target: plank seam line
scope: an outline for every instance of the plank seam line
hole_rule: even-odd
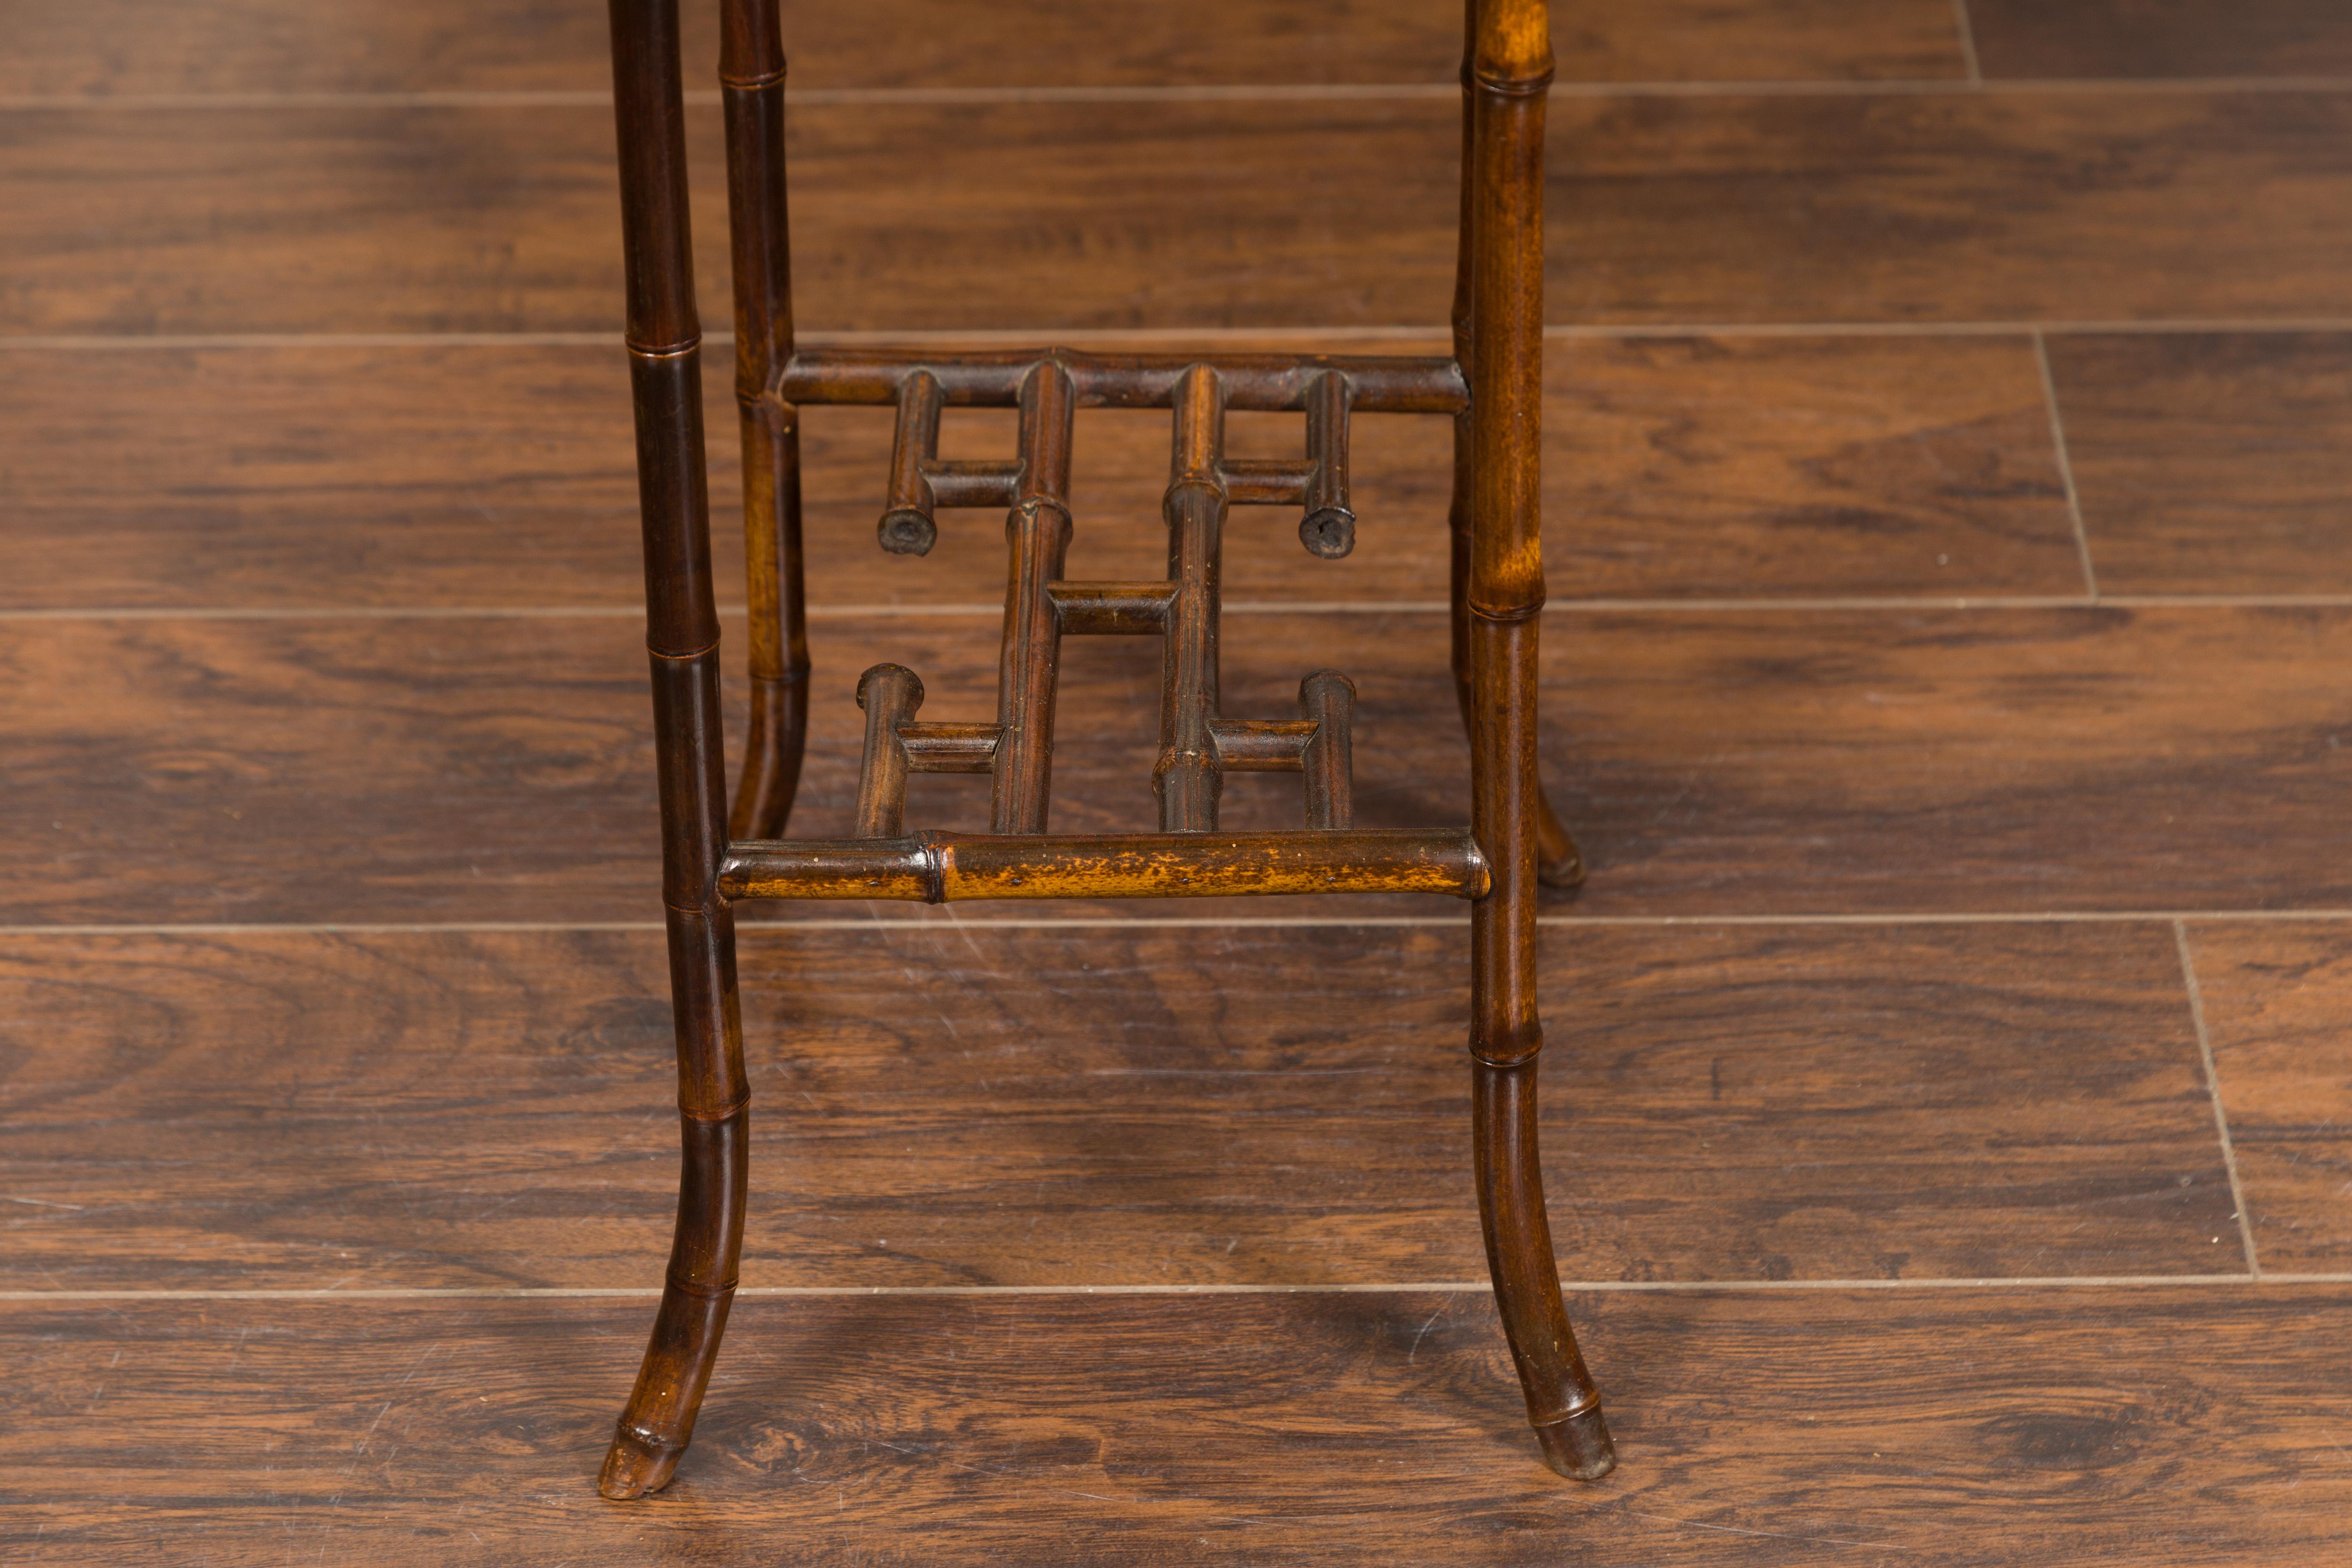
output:
[[[2328,94],[2352,91],[2352,77],[2335,75],[2144,78],[1984,78],[1979,70],[1963,0],[1954,0],[1965,75],[1948,78],[1696,79],[1635,81],[1555,80],[1549,90],[1555,100],[1972,97],[2074,94],[2134,96]],[[789,101],[797,106],[1222,103],[1244,102],[1455,101],[1461,89],[1455,80],[1424,82],[1036,85],[893,88],[803,88],[790,91]],[[319,89],[271,91],[84,94],[0,94],[0,111],[24,113],[420,109],[424,110],[607,108],[613,100],[607,89]],[[683,94],[686,104],[708,109],[722,102],[719,89],[696,87]]]
[[[1983,1289],[2088,1289],[2189,1287],[2352,1286],[2352,1273],[2277,1273],[2258,1277],[2234,1273],[2129,1276],[1937,1278],[1910,1279],[1830,1279],[1812,1280],[1563,1280],[1563,1290],[1582,1293],[1674,1294]],[[1391,1293],[1492,1293],[1486,1279],[1332,1283],[1094,1284],[1081,1285],[740,1287],[735,1299],[754,1298],[1173,1296],[1327,1295]],[[347,1300],[603,1299],[656,1299],[663,1292],[653,1287],[420,1287],[366,1289],[134,1289],[0,1290],[0,1302],[30,1303],[113,1300]]]
[[[2172,922],[2175,940],[2221,1152],[2223,1159],[2248,1276],[2258,1280],[2263,1275],[2218,1075],[2218,1069],[2185,921]]]
[[[2253,318],[2069,319],[1916,321],[1787,321],[1577,322],[1548,324],[1543,334],[1548,341],[1636,341],[1661,339],[2028,337],[2036,331],[2058,335],[2319,334],[2352,331],[2352,316]],[[821,346],[918,346],[1156,343],[1243,343],[1287,339],[1450,342],[1446,325],[1358,325],[1295,323],[1239,327],[1096,328],[1073,326],[799,331],[799,341]],[[339,332],[90,333],[0,333],[0,350],[58,352],[494,347],[621,347],[623,333],[617,325],[609,330]],[[732,342],[732,332],[719,328],[703,334],[706,348]]]
[[[2044,333],[2038,329],[2032,333],[2032,342],[2046,410],[2051,437],[2088,598],[2095,604],[2100,596],[2057,392]]]
[[[1552,600],[1546,612],[1558,616],[1900,613],[1981,613],[2117,609],[2352,609],[2352,593],[2316,594],[1888,595]],[[59,623],[74,621],[206,622],[385,621],[602,619],[640,621],[646,613],[641,604],[553,605],[447,605],[121,606],[0,608],[0,623]],[[1435,616],[1450,612],[1445,600],[1282,601],[1236,599],[1223,603],[1225,612],[1246,616]],[[1001,603],[809,605],[806,613],[812,620],[1001,618]],[[722,604],[718,613],[735,617],[748,613],[742,604]],[[2090,567],[2078,516],[2075,526],[2086,576]]]
[[[1538,925],[1570,929],[1704,929],[1764,927],[1894,927],[1952,925],[2242,923],[2352,921],[2352,907],[2280,910],[1906,912],[1880,914],[1806,914],[1603,916],[1539,915]],[[1467,913],[1447,916],[1290,916],[843,917],[742,922],[736,929],[741,939],[815,931],[968,931],[1045,929],[1198,929],[1463,927],[1468,924]],[[663,931],[660,921],[390,921],[0,924],[0,937],[520,934]]]

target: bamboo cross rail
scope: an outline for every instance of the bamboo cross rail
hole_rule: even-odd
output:
[[[745,1205],[749,1097],[736,987],[733,906],[742,900],[1131,898],[1367,892],[1439,894],[1469,901],[1472,936],[1470,1046],[1476,1187],[1496,1299],[1543,1458],[1560,1475],[1597,1479],[1615,1463],[1604,1418],[1560,1301],[1536,1147],[1535,897],[1538,882],[1574,887],[1582,863],[1545,800],[1535,769],[1536,650],[1542,591],[1537,483],[1540,396],[1542,121],[1551,59],[1544,0],[1470,0],[1466,6],[1461,241],[1452,356],[1097,355],[1064,349],[940,354],[892,348],[796,350],[791,302],[782,138],[784,65],[775,0],[724,0],[721,58],[750,599],[751,734],[730,810],[721,759],[718,623],[712,586],[676,0],[611,0],[631,354],[683,1145],[677,1225],[661,1308],[599,1483],[606,1497],[632,1499],[667,1484],[690,1439],[736,1287]],[[1474,763],[1468,828],[1367,830],[1353,826],[1353,685],[1335,670],[1306,675],[1296,717],[1236,719],[1222,712],[1218,638],[1223,528],[1234,505],[1296,506],[1309,554],[1345,557],[1357,536],[1348,472],[1356,414],[1442,415],[1454,420],[1453,664]],[[897,427],[877,536],[885,551],[920,556],[937,542],[941,510],[1004,508],[1008,562],[994,720],[920,721],[921,680],[894,663],[867,669],[856,688],[866,728],[853,837],[783,838],[803,754],[809,670],[803,583],[798,411],[809,403],[892,405]],[[1060,642],[1071,636],[1157,636],[1163,656],[1153,833],[1067,837],[1048,832]],[[1079,411],[1156,407],[1172,414],[1166,576],[1135,583],[1068,580],[1071,456]],[[1304,826],[1273,834],[1220,831],[1219,797],[1228,772],[1298,773]],[[906,781],[919,772],[988,776],[989,832],[908,831]],[[1018,448],[1005,459],[945,460],[938,453],[941,416],[950,405],[1017,408]],[[1305,426],[1299,458],[1242,460],[1224,451],[1227,412],[1296,412]]]

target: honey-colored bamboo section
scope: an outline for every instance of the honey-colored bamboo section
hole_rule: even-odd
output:
[[[667,1484],[689,1440],[734,1291],[745,1203],[748,1100],[735,985],[732,905],[740,900],[1166,898],[1244,894],[1423,893],[1469,900],[1473,940],[1470,1042],[1477,1194],[1497,1300],[1545,1462],[1563,1475],[1593,1479],[1614,1464],[1606,1426],[1559,1299],[1536,1150],[1535,901],[1538,881],[1572,887],[1582,864],[1543,797],[1535,765],[1537,636],[1543,598],[1538,486],[1541,378],[1543,108],[1551,66],[1544,0],[1467,0],[1461,240],[1452,356],[1102,355],[1061,349],[940,354],[892,348],[800,350],[793,335],[782,146],[784,62],[774,0],[723,0],[722,59],[750,597],[751,736],[730,813],[725,792],[675,0],[612,0],[627,286],[683,1143],[677,1226],[662,1307],[599,1483],[607,1497],[634,1498]],[[1442,415],[1454,420],[1454,668],[1474,755],[1468,829],[1358,829],[1351,780],[1356,688],[1339,671],[1313,670],[1300,683],[1297,716],[1240,719],[1222,711],[1219,637],[1223,531],[1234,505],[1295,506],[1309,555],[1344,557],[1357,542],[1348,472],[1355,415]],[[1004,509],[1007,573],[994,719],[923,720],[920,678],[899,665],[875,666],[858,682],[866,731],[853,838],[785,839],[807,723],[797,409],[813,402],[894,405],[898,426],[877,531],[885,551],[921,556],[935,545],[944,510]],[[1162,647],[1159,749],[1150,778],[1160,831],[1078,837],[1050,832],[1055,698],[1064,638],[1155,635]],[[1078,412],[1156,407],[1171,413],[1167,576],[1154,581],[1068,581],[1071,463]],[[1289,832],[1227,833],[1218,826],[1223,782],[1229,772],[1298,773],[1303,826]],[[919,772],[988,778],[989,833],[908,831],[906,781]],[[946,407],[1017,408],[1017,450],[1006,458],[941,460],[937,447]],[[1224,451],[1225,415],[1234,409],[1300,415],[1300,456],[1239,460]]]
[[[887,833],[845,840],[752,841],[733,846],[721,867],[720,888],[732,900],[891,900],[933,903],[976,899],[1171,898],[1264,894],[1420,893],[1476,900],[1492,887],[1486,862],[1468,831],[1361,830],[1252,833],[1175,833],[1061,837],[924,833],[902,837],[887,822]]]

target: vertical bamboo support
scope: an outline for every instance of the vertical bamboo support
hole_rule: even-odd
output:
[[[724,0],[720,71],[726,130],[736,344],[736,384],[742,446],[751,696],[750,730],[730,827],[737,837],[773,837],[782,833],[794,798],[804,750],[810,664],[805,633],[798,413],[776,390],[781,367],[793,352],[783,136],[785,66],[775,0]]]
[[[664,856],[664,888],[678,1058],[683,1154],[679,1203],[666,1288],[637,1384],[619,1423],[598,1484],[607,1498],[633,1498],[666,1485],[689,1440],[736,1284],[744,1205],[748,1087],[743,1068],[731,917],[716,879],[728,837],[719,702],[719,634],[710,569],[697,312],[693,295],[676,0],[611,0],[627,292],[626,332],[635,403]]]
[[[1474,413],[1465,407],[1454,418],[1454,477],[1449,510],[1451,543],[1452,664],[1465,731],[1473,727],[1470,637]],[[1479,0],[1465,0],[1465,45],[1462,66],[1461,202],[1457,240],[1457,273],[1451,314],[1455,359],[1475,386],[1473,271],[1475,220],[1474,137],[1477,100],[1475,79]],[[1556,814],[1538,778],[1534,795],[1538,838],[1538,879],[1542,884],[1565,889],[1582,885],[1586,869],[1576,844]]]
[[[1000,661],[998,740],[993,761],[991,831],[1000,834],[1043,834],[1047,824],[1060,620],[1047,586],[1061,578],[1073,528],[1067,503],[1076,390],[1067,372],[1049,360],[1032,368],[1021,389],[1022,476],[1007,524],[1010,563]]]
[[[1328,372],[1317,377],[1307,395],[1307,447],[1310,468],[1298,536],[1310,553],[1328,559],[1343,558],[1353,551],[1356,519],[1349,503],[1349,427],[1351,389],[1344,374]]]
[[[877,539],[883,550],[890,553],[925,555],[936,543],[935,493],[923,468],[936,454],[944,400],[940,384],[929,371],[916,369],[898,388],[891,470],[885,512],[877,525]]]
[[[1465,173],[1472,401],[1466,634],[1474,774],[1473,831],[1492,868],[1492,891],[1472,906],[1474,1152],[1481,1210],[1496,1300],[1547,1464],[1565,1477],[1597,1479],[1615,1465],[1606,1424],[1562,1305],[1542,1192],[1537,1134],[1536,1061],[1542,1044],[1535,981],[1538,788],[1536,751],[1538,632],[1544,595],[1539,541],[1543,260],[1542,170],[1545,96],[1553,72],[1546,0],[1473,0],[1470,158]]]
[[[1348,830],[1353,827],[1352,797],[1351,728],[1356,689],[1343,674],[1328,669],[1314,672],[1301,682],[1299,700],[1302,717],[1316,723],[1315,733],[1304,743],[1301,759],[1307,825],[1318,830]]]
[[[898,728],[913,720],[926,695],[919,679],[911,670],[890,662],[867,668],[857,685],[856,700],[867,718],[855,818],[854,837],[896,837],[903,831],[905,794],[910,762]]]
[[[1164,620],[1161,746],[1152,778],[1163,832],[1213,831],[1216,826],[1223,775],[1212,727],[1220,709],[1219,626],[1222,532],[1229,504],[1223,473],[1224,396],[1215,370],[1198,364],[1186,373],[1176,393],[1171,482],[1162,506],[1170,531],[1169,579],[1177,585]]]

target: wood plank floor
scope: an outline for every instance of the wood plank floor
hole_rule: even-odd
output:
[[[646,1300],[129,1302],[0,1307],[0,1343],[47,1364],[39,1394],[11,1390],[0,1453],[50,1482],[1,1523],[30,1552],[58,1537],[110,1563],[319,1559],[388,1563],[800,1561],[1116,1563],[1438,1561],[1500,1564],[2330,1561],[2352,1500],[2338,1419],[2315,1402],[2307,1372],[2352,1333],[2352,1289],[2278,1287],[1576,1293],[1571,1303],[1619,1389],[1623,1469],[1603,1488],[1561,1488],[1496,1428],[1492,1405],[1518,1398],[1490,1305],[1475,1292],[746,1299],[688,1469],[667,1495],[622,1510],[592,1491],[611,1395],[594,1369],[633,1358]],[[1999,1343],[1999,1355],[1954,1356],[1953,1343]]]
[[[2352,316],[2352,214],[2337,197],[2352,174],[2352,92],[2053,88],[2028,93],[1744,93],[1565,96],[1551,112],[1549,320],[1564,323],[2078,321]],[[1442,92],[1318,100],[1078,101],[809,105],[793,121],[796,288],[811,329],[1043,330],[1436,325],[1444,321],[1454,262],[1458,107]],[[615,331],[620,284],[611,111],[603,103],[359,103],[16,110],[0,199],[20,219],[0,240],[0,331],[30,334]],[[719,109],[691,110],[705,319],[728,321]],[[232,243],[247,265],[211,264]]]
[[[591,1484],[660,1278],[676,1156],[603,19],[593,5],[27,2],[0,68],[0,1451],[20,1485],[0,1517],[0,1561],[41,1563],[2199,1563],[2352,1562],[2352,26],[2322,0],[1693,0],[1557,9],[1546,437],[1545,766],[1593,878],[1543,910],[1544,1137],[1558,1256],[1625,1463],[1594,1488],[1538,1468],[1483,1279],[1460,1049],[1467,933],[1442,901],[762,909],[743,935],[754,1169],[741,1300],[694,1450],[669,1493],[614,1508]],[[1453,247],[1455,9],[1408,0],[787,3],[798,282],[817,333],[1442,352]],[[1361,688],[1359,810],[1374,826],[1461,821],[1468,772],[1445,665],[1444,422],[1365,422],[1354,556],[1309,561],[1277,510],[1238,516],[1227,569],[1226,708],[1283,714],[1307,669],[1342,668]],[[822,409],[808,421],[814,711],[800,830],[844,828],[855,784],[856,671],[892,658],[922,672],[937,718],[989,710],[1003,562],[993,519],[954,513],[920,563],[873,550],[887,420]],[[1123,641],[1072,649],[1055,810],[1063,826],[1145,825],[1157,650]],[[1165,420],[1105,413],[1080,425],[1075,572],[1156,574]],[[707,319],[727,320],[716,109],[690,100]],[[1227,795],[1235,826],[1289,824],[1296,783],[1244,776]],[[912,817],[970,824],[972,780],[922,778]],[[1296,419],[1235,418],[1242,450],[1293,451]],[[1001,456],[1010,426],[950,420],[950,450]],[[737,504],[733,437],[710,453],[720,515]],[[719,551],[730,647],[740,643],[740,565]],[[688,58],[715,53],[714,5],[694,5]]]

